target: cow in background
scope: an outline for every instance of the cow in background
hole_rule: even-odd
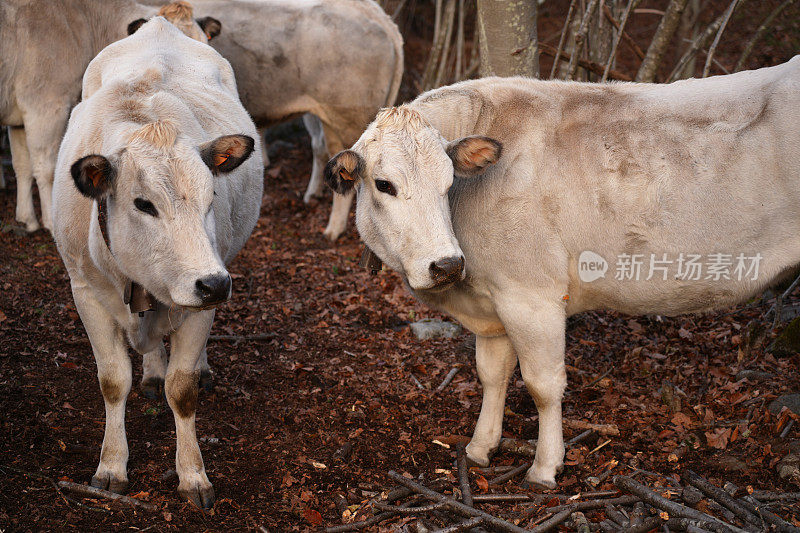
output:
[[[54,168],[58,147],[65,130],[70,110],[78,102],[81,90],[81,80],[87,65],[105,46],[128,35],[128,26],[132,21],[157,14],[156,8],[139,4],[131,0],[6,0],[0,4],[0,125],[8,126],[13,168],[17,178],[17,201],[15,217],[30,233],[41,227],[35,213],[33,199],[33,183],[35,179],[39,194],[42,212],[41,221],[45,228],[52,230],[50,209]],[[197,22],[184,23],[182,28],[195,38],[206,43],[206,34],[201,25],[212,30],[219,23],[211,19],[203,19]]]
[[[200,18],[210,16],[222,22],[222,34],[211,43],[233,66],[242,102],[258,126],[262,127],[303,115],[303,121],[312,138],[313,168],[304,200],[307,204],[323,187],[322,171],[329,157],[355,142],[380,108],[395,104],[404,68],[403,41],[397,26],[374,0],[306,0],[294,2],[282,0],[193,0],[195,12]],[[353,194],[335,195],[329,221],[323,235],[334,241],[345,231]]]

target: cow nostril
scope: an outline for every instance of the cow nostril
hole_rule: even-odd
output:
[[[438,284],[450,283],[460,280],[464,265],[464,259],[462,255],[458,257],[449,257],[432,262],[429,266],[429,272],[434,282]]]
[[[209,303],[220,302],[226,300],[230,292],[231,284],[231,277],[226,273],[224,274],[217,274],[197,279],[195,284],[197,293],[201,298],[204,303]]]

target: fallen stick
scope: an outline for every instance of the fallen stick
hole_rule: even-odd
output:
[[[590,533],[591,531],[590,525],[587,519],[583,513],[578,511],[572,514],[572,519],[571,526],[575,529],[576,533]]]
[[[390,512],[402,515],[407,515],[419,513],[426,513],[439,510],[446,508],[446,504],[441,502],[423,506],[395,506],[378,501],[373,503],[374,507],[383,511]]]
[[[533,498],[527,494],[477,494],[479,495],[472,495],[473,503],[505,502],[530,502]]]
[[[412,480],[406,478],[394,471],[389,471],[388,476],[396,482],[429,499],[439,502],[446,502],[449,508],[464,515],[474,517],[480,517],[484,519],[484,523],[493,527],[512,533],[524,533],[526,530],[506,521],[447,497],[424,486]]]
[[[592,430],[603,436],[619,436],[620,432],[617,426],[613,424],[595,424],[579,420],[564,420],[564,425],[573,429],[582,430]]]
[[[473,498],[469,484],[468,471],[466,463],[465,448],[464,444],[458,444],[456,448],[457,456],[457,465],[459,485],[462,496],[462,501],[469,506],[473,506]]]
[[[630,505],[635,503],[641,499],[637,496],[625,495],[616,498],[588,500],[570,503],[557,506],[549,507],[545,510],[555,513],[565,510],[571,509],[572,512],[579,511],[583,511],[603,508],[607,505]]]
[[[158,510],[157,506],[147,503],[137,499],[122,495],[109,491],[90,486],[67,481],[59,481],[58,484],[59,487],[69,491],[86,497],[107,499],[126,504],[153,512]]]
[[[536,442],[532,443],[524,440],[512,438],[502,438],[497,449],[503,452],[509,452],[518,455],[529,457],[535,457],[536,451]]]
[[[621,527],[625,527],[629,523],[629,519],[623,514],[619,511],[611,504],[607,503],[604,507],[605,512],[606,516],[616,523]]]
[[[566,442],[566,447],[568,448],[585,440],[589,437],[594,434],[594,429],[587,429],[575,437]]]
[[[563,510],[540,524],[531,529],[527,530],[531,533],[544,533],[554,529],[567,520],[574,511],[570,510]]]
[[[488,481],[490,485],[498,485],[503,483],[511,479],[521,473],[527,470],[532,466],[532,462],[527,462],[513,469]]]
[[[647,518],[635,524],[631,523],[628,527],[621,529],[619,533],[646,533],[659,527],[663,521],[660,517],[656,516]]]
[[[637,496],[642,500],[651,505],[665,511],[671,516],[696,520],[702,527],[706,527],[717,533],[728,533],[733,532],[740,533],[744,533],[744,530],[720,521],[713,517],[697,510],[669,500],[661,496],[647,487],[626,476],[614,476],[613,483],[619,488]]]
[[[752,495],[748,494],[743,495],[738,501],[747,509],[771,524],[775,525],[779,531],[786,532],[797,532],[798,528],[787,522],[778,516],[767,510],[762,502],[771,499],[776,502],[782,496],[788,496],[788,499],[796,499],[800,498],[800,493],[788,493],[780,494],[768,493],[761,491],[754,491]],[[723,488],[730,495],[735,497],[739,489],[738,486],[731,482],[726,482]],[[756,495],[761,496],[756,499]]]
[[[761,520],[721,488],[714,486],[707,480],[692,470],[687,469],[683,473],[682,478],[684,482],[695,487],[701,491],[705,496],[714,500],[732,512],[739,518],[754,525],[761,525]]]
[[[423,385],[416,376],[412,373],[409,374],[409,375],[416,386],[420,389],[424,390],[425,388]]]
[[[484,522],[483,518],[479,517],[473,517],[462,522],[440,529],[435,530],[433,533],[458,533],[463,531],[467,531],[475,527],[480,525]]]
[[[440,392],[444,390],[452,381],[455,376],[459,371],[459,367],[453,367],[448,373],[443,380],[439,386],[437,386],[436,391]]]
[[[333,526],[325,528],[325,533],[344,533],[352,531],[356,531],[379,523],[397,516],[396,512],[383,512],[367,519],[337,526]],[[414,492],[404,487],[400,487],[393,490],[387,494],[386,501],[389,502],[406,497]],[[410,506],[414,502],[408,502],[400,506]]]
[[[755,490],[751,495],[753,497],[758,500],[763,502],[770,501],[800,500],[800,492],[786,493],[771,493],[763,491],[759,491]]]
[[[276,339],[278,334],[270,333],[266,333],[264,334],[242,335],[209,335],[208,340],[215,341],[224,341],[237,342],[235,343],[246,341],[264,341]]]

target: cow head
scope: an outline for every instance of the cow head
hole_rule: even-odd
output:
[[[208,43],[221,32],[221,22],[213,17],[206,17],[198,19],[193,19],[193,8],[188,2],[182,1],[177,1],[161,7],[157,15],[165,18],[189,37],[204,43]],[[141,18],[130,23],[127,28],[128,35],[135,33],[141,26],[147,22],[147,19]]]
[[[325,180],[333,190],[343,194],[357,186],[356,224],[362,239],[387,265],[403,275],[413,290],[445,289],[465,277],[464,257],[451,223],[448,195],[454,176],[464,178],[478,175],[498,160],[501,150],[500,142],[484,137],[467,137],[449,143],[414,110],[403,106],[383,110],[351,149],[340,152],[330,160],[325,169]]]
[[[240,134],[223,136],[198,146],[191,144],[168,122],[155,122],[143,126],[130,133],[123,145],[107,155],[89,154],[72,163],[71,172],[76,187],[83,195],[98,200],[106,199],[108,212],[108,232],[115,261],[124,275],[138,283],[164,304],[191,308],[209,308],[227,300],[230,294],[231,279],[217,252],[214,208],[214,181],[223,179],[250,156],[254,147],[254,139]]]

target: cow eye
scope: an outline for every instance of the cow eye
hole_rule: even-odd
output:
[[[376,180],[375,185],[378,191],[384,193],[388,194],[392,196],[396,196],[397,192],[393,184],[388,181],[384,180]]]
[[[158,217],[158,213],[152,202],[142,198],[136,198],[134,201],[134,206],[139,210],[145,213],[154,217]]]

